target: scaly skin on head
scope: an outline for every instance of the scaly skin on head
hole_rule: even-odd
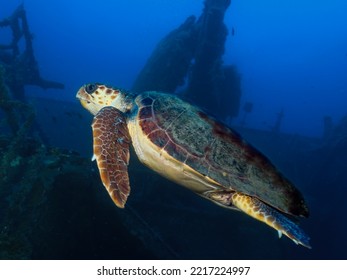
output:
[[[81,87],[78,92],[76,96],[80,101],[83,107],[94,115],[95,115],[103,108],[109,106],[115,107],[123,113],[127,111],[131,108],[132,104],[126,101],[127,94],[119,89],[113,88],[102,84],[96,83],[90,83],[92,84],[87,84]]]

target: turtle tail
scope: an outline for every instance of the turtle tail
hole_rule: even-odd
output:
[[[285,235],[298,245],[299,244],[305,247],[310,249],[311,247],[309,243],[310,238],[299,226],[278,211],[267,205],[262,202],[256,198],[235,192],[231,195],[230,199],[233,205],[242,211],[254,218],[265,223],[269,226],[277,230],[280,238],[283,234]]]

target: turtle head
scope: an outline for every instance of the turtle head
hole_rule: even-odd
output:
[[[127,94],[123,91],[119,89],[97,83],[90,83],[92,84],[87,84],[81,87],[77,93],[76,97],[80,100],[82,106],[94,115],[96,115],[103,107],[110,106],[114,107],[123,112],[127,111],[129,106],[127,105],[126,98]]]

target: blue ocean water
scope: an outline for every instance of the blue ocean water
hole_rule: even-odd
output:
[[[214,231],[212,236],[225,235],[229,237],[216,242],[221,247],[228,239],[233,244],[233,234],[246,243],[247,250],[254,248],[253,252],[232,253],[232,258],[294,258],[298,259],[317,258],[346,258],[347,245],[344,237],[347,231],[342,214],[346,209],[344,202],[347,179],[343,173],[346,167],[346,126],[340,121],[346,116],[347,92],[347,2],[342,0],[322,1],[280,1],[232,0],[223,20],[229,32],[225,45],[223,63],[235,65],[241,78],[241,89],[240,114],[235,118],[221,120],[233,126],[239,126],[243,119],[242,106],[248,102],[253,104],[252,110],[247,116],[245,127],[267,132],[273,130],[280,112],[284,112],[280,130],[287,135],[279,143],[271,145],[260,136],[249,136],[255,143],[302,191],[311,209],[311,217],[300,222],[312,238],[312,250],[297,247],[287,242],[283,245],[271,229],[270,239],[276,239],[262,244],[255,239],[257,235],[257,222],[248,222],[248,217],[232,217],[233,222]],[[160,40],[180,25],[191,15],[199,16],[203,9],[203,0],[185,0],[71,1],[8,0],[1,4],[0,20],[6,18],[23,2],[33,39],[34,52],[41,75],[48,79],[64,83],[65,89],[44,89],[34,86],[26,86],[25,93],[28,98],[42,98],[52,100],[56,103],[51,115],[41,124],[52,143],[64,148],[76,150],[85,156],[91,154],[90,117],[81,107],[77,107],[76,93],[81,85],[91,82],[100,82],[130,89],[136,78]],[[168,253],[148,255],[137,251],[135,257],[124,247],[124,258],[155,258],[159,256],[183,258],[227,258],[232,244],[218,250],[204,237],[195,238],[198,233],[210,230],[207,224],[197,222],[204,219],[212,223],[216,216],[227,215],[225,210],[212,205],[207,206],[202,201],[195,201],[194,207],[189,203],[196,198],[189,193],[177,191],[177,197],[182,199],[181,206],[173,215],[169,209],[157,210],[163,202],[154,200],[158,203],[144,208],[139,192],[146,197],[159,194],[154,191],[140,189],[144,184],[141,172],[137,164],[133,178],[135,202],[129,206],[144,228],[140,240],[160,240]],[[113,255],[112,249],[94,249],[95,255],[81,249],[82,245],[74,253],[57,250],[57,254],[46,254],[43,246],[34,257],[40,258],[121,258],[121,255]],[[176,237],[170,225],[160,224],[151,225],[145,217],[160,214],[171,217],[170,223],[187,218],[195,220],[197,224],[196,229],[186,221],[180,221],[185,230]],[[324,135],[324,119],[328,116],[339,130],[328,147],[316,142]],[[0,28],[0,44],[11,41],[11,35],[9,31]],[[88,241],[107,246],[103,236],[92,236],[88,234]],[[158,193],[166,198],[177,186],[169,185],[166,190],[164,186]],[[294,136],[312,137],[315,143],[306,146]],[[99,227],[103,228],[113,222],[95,213],[95,219],[101,219]],[[64,100],[65,120],[56,110]],[[41,111],[51,111],[48,104],[35,103]],[[269,233],[262,226],[259,239]],[[59,244],[65,242],[58,235],[53,238]],[[75,212],[73,204],[67,204],[68,211]],[[110,204],[105,207],[110,211],[118,211]],[[55,243],[51,240],[47,240],[47,249]],[[190,253],[183,253],[186,247],[191,249]],[[106,202],[108,198],[103,196],[99,201]],[[136,232],[133,236],[138,237],[142,233]],[[83,116],[83,126],[78,116]],[[238,244],[237,250],[242,250],[242,246]],[[170,184],[159,181],[160,185]],[[201,210],[193,209],[201,205]],[[56,212],[52,217],[60,216]],[[72,110],[75,114],[70,119]],[[240,227],[233,227],[240,222]],[[86,225],[84,230],[91,230]],[[201,247],[206,246],[205,252]]]
[[[225,22],[229,30],[234,29],[235,35],[229,36],[226,43],[224,61],[236,65],[242,75],[242,100],[254,102],[254,112],[249,118],[250,125],[262,128],[269,128],[279,112],[283,109],[285,114],[283,129],[287,132],[318,136],[322,134],[322,119],[328,114],[337,123],[345,113],[346,80],[345,75],[347,64],[346,48],[347,28],[345,17],[346,5],[343,0],[326,1],[282,1],[278,3],[271,1],[250,1],[233,1],[226,13]],[[24,1],[34,38],[35,53],[42,72],[48,77],[58,79],[66,85],[65,92],[50,92],[49,95],[59,98],[73,100],[74,94],[81,84],[91,81],[99,81],[127,88],[131,87],[133,81],[160,39],[183,22],[190,15],[200,16],[203,6],[203,1],[162,1],[158,0],[144,1],[85,1],[81,2],[59,1],[42,2],[42,1]],[[9,15],[22,1],[13,0],[6,3],[0,11],[1,18]]]

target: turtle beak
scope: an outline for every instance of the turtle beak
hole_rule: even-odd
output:
[[[80,92],[79,90],[76,96],[76,97],[80,102],[83,107],[88,110],[87,104],[91,103],[89,102],[91,101],[88,101],[84,98],[83,97]]]
[[[89,103],[90,105],[90,102],[84,99],[79,99],[79,100],[81,104],[85,109],[89,110],[88,105]]]
[[[85,92],[84,87],[81,87],[77,93],[76,96],[76,98],[80,101],[81,105],[91,113],[94,115],[98,112],[100,108],[96,108],[98,107],[97,105],[90,101],[90,96]]]
[[[79,99],[82,106],[92,114],[95,115],[99,112],[98,111],[103,107],[101,107],[94,103],[88,100],[81,98]]]
[[[80,99],[80,101],[84,108],[83,102],[82,104],[82,100],[86,99],[85,98],[85,94],[86,94],[83,87],[81,87],[78,91],[76,95],[76,97],[79,101]]]

